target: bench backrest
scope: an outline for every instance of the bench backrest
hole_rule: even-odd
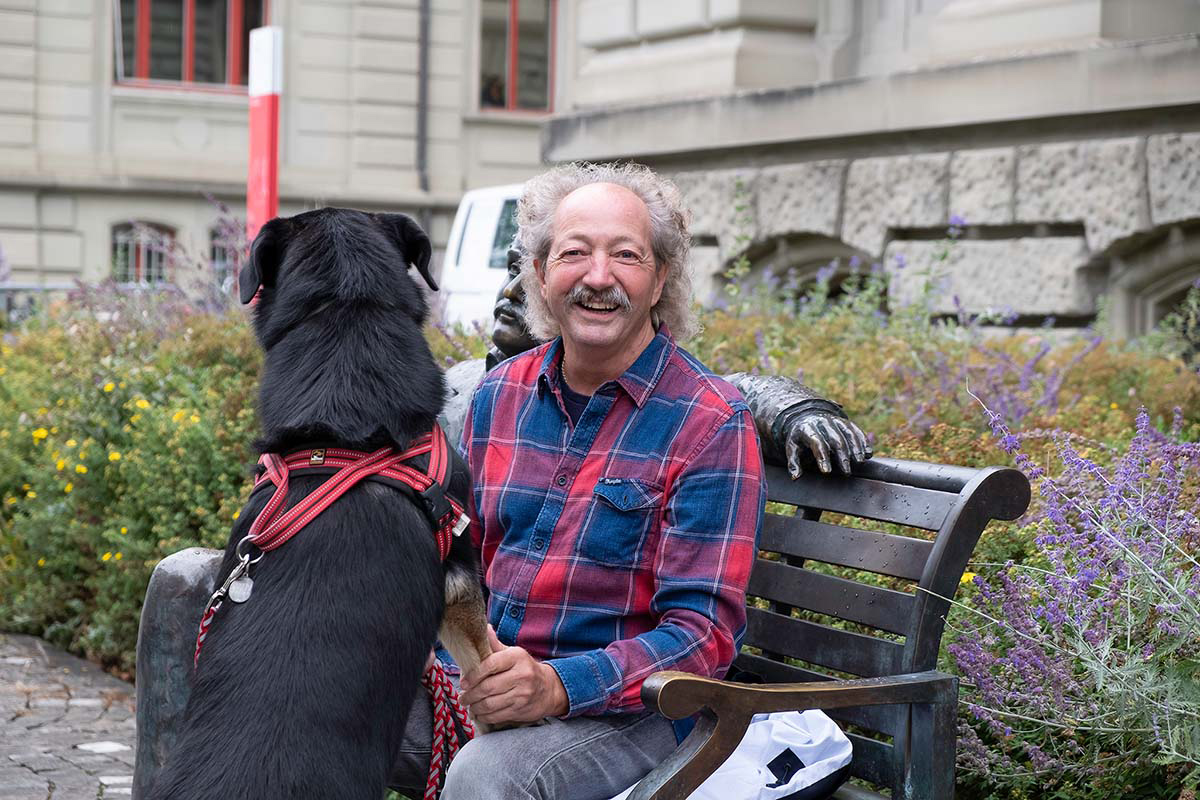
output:
[[[806,474],[794,482],[783,469],[767,466],[769,500],[797,507],[795,516],[766,514],[758,559],[750,581],[746,644],[763,654],[741,653],[734,666],[773,682],[793,682],[850,676],[875,677],[935,669],[946,614],[975,545],[986,523],[993,519],[1015,519],[1026,510],[1030,497],[1029,483],[1021,472],[1007,468],[976,469],[878,458],[857,466],[853,477]],[[892,739],[891,743],[850,732],[855,752],[852,775],[892,789],[903,768],[911,709],[894,705],[837,710],[829,714],[845,724]],[[811,561],[896,578],[893,588],[811,570]],[[854,517],[895,524],[897,533],[884,533],[857,528]],[[849,517],[832,524],[819,518],[831,512]]]

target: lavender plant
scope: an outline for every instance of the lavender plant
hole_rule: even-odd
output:
[[[947,651],[963,678],[963,696],[972,724],[962,727],[959,770],[979,789],[1070,788],[1072,798],[1117,791],[1126,796],[1177,798],[1181,785],[1195,786],[1200,773],[1200,455],[1200,443],[1181,439],[1182,415],[1178,410],[1170,433],[1157,431],[1143,408],[1128,448],[1108,465],[1082,453],[1085,438],[1055,435],[1057,476],[1032,461],[999,412],[986,411],[998,443],[1038,485],[1040,498],[1025,530],[1033,539],[1033,551],[1023,563],[979,564],[972,587],[951,621]]]

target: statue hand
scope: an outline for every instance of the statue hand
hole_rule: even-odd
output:
[[[871,457],[872,451],[864,433],[851,421],[826,411],[813,409],[799,413],[785,422],[779,436],[784,440],[787,468],[792,478],[802,475],[801,457],[808,451],[822,473],[831,473],[834,460],[843,473],[850,474],[853,463],[861,462]]]

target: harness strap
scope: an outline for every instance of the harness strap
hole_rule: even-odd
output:
[[[252,524],[247,537],[250,543],[265,553],[285,543],[347,491],[363,479],[376,475],[396,480],[412,489],[434,528],[440,557],[444,560],[448,555],[456,522],[461,519],[463,507],[445,495],[443,488],[451,461],[445,436],[438,425],[430,435],[422,437],[411,447],[399,454],[386,447],[369,454],[346,450],[310,450],[290,454],[285,458],[275,454],[266,454],[259,460],[265,471],[256,484],[255,490],[269,482],[275,486],[275,491],[262,511]],[[287,495],[289,473],[313,466],[338,467],[338,472],[284,514],[278,513]],[[429,466],[426,474],[403,463],[424,454],[429,454]]]
[[[435,658],[422,678],[422,683],[431,694],[433,713],[433,734],[429,772],[423,800],[436,800],[444,782],[445,774],[453,757],[475,734],[475,730],[460,702],[456,691],[446,674],[440,661]],[[455,721],[462,729],[466,737],[461,739]]]
[[[452,461],[444,432],[435,422],[430,434],[418,438],[404,452],[396,453],[389,447],[370,453],[339,449],[313,449],[282,456],[264,453],[259,462],[263,469],[253,491],[268,485],[275,486],[271,496],[243,539],[264,553],[280,547],[359,481],[377,476],[396,482],[397,488],[409,491],[432,525],[440,558],[444,561],[449,554],[454,536],[465,530],[467,519],[462,505],[447,496],[444,490]],[[337,472],[281,516],[280,511],[288,495],[289,475],[293,470],[335,467]],[[224,585],[212,594],[200,621],[194,656],[194,667],[212,623],[223,602],[230,583],[238,573],[246,576],[249,565],[258,561],[242,554],[239,542],[238,553],[242,560]],[[430,456],[426,473],[403,463],[426,453]]]

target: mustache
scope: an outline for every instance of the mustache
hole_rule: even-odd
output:
[[[619,287],[615,286],[599,291],[594,291],[583,285],[576,285],[567,295],[566,300],[570,303],[581,303],[589,305],[615,305],[626,311],[630,310],[632,306],[627,294]]]

